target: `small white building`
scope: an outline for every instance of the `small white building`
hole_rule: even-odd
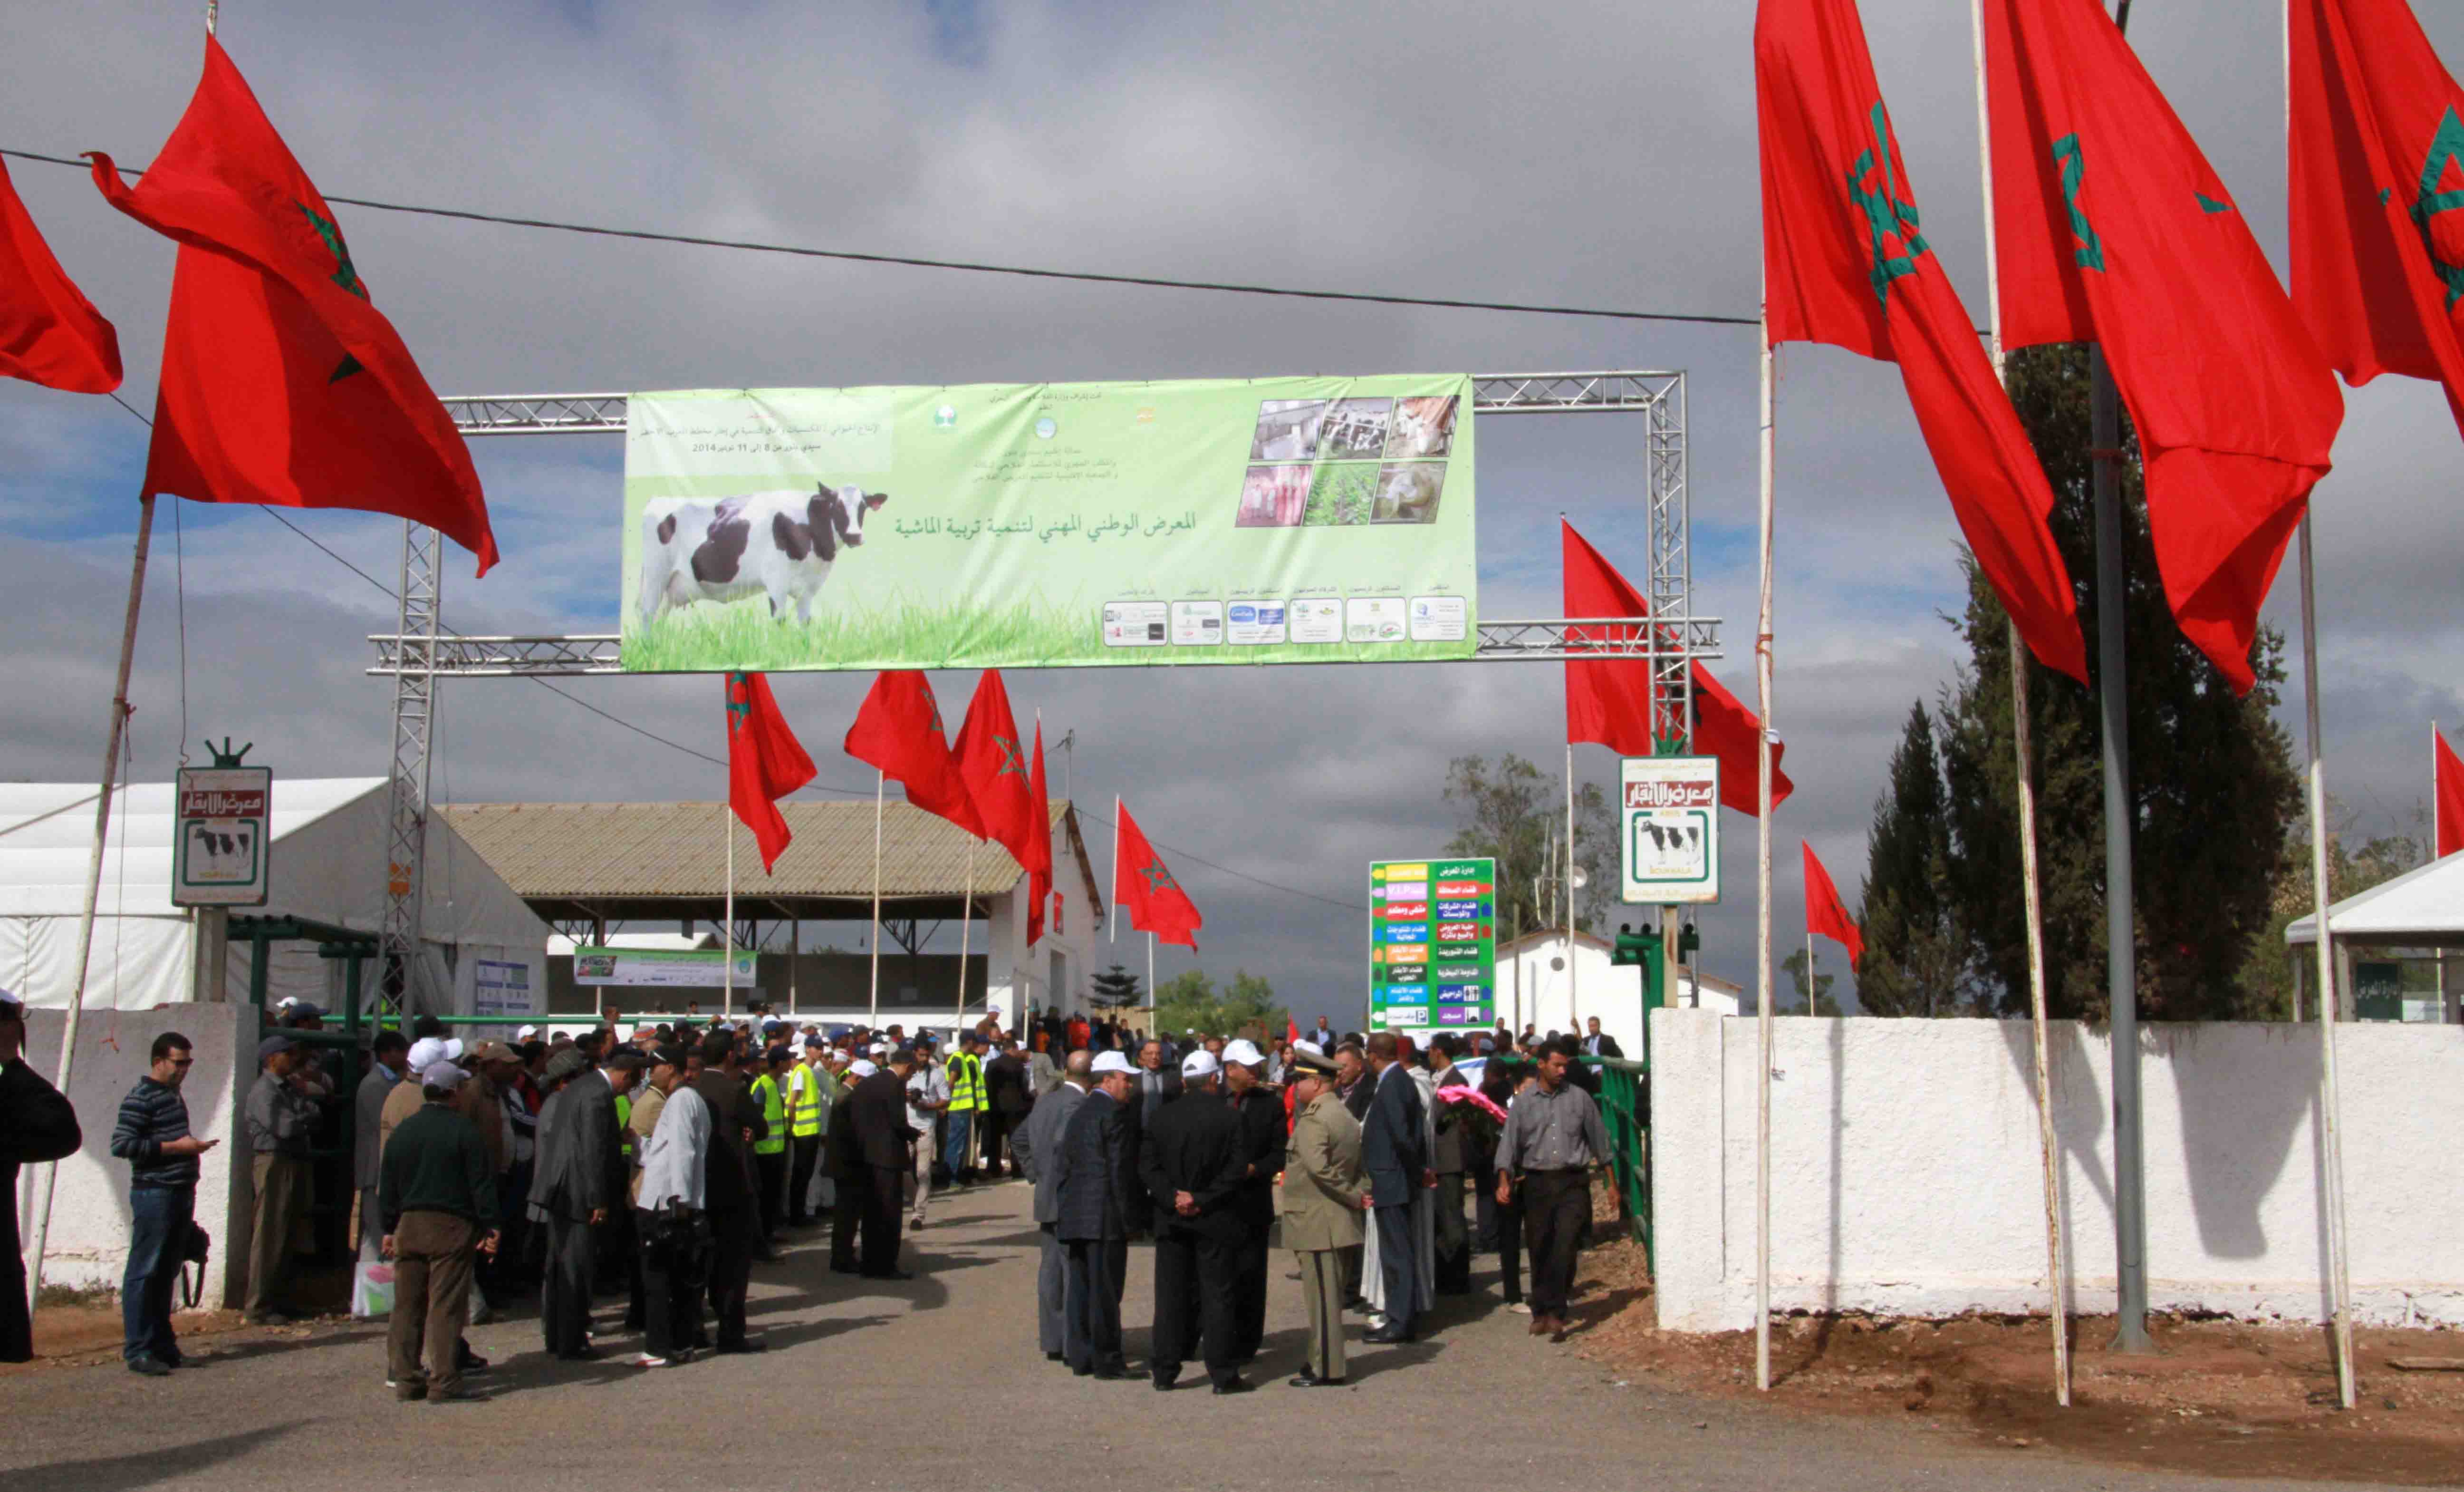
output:
[[[1565,930],[1548,929],[1497,945],[1497,1007],[1500,1018],[1518,1034],[1529,1024],[1544,1036],[1551,1031],[1581,1033],[1594,1015],[1629,1058],[1642,1053],[1642,968],[1612,963],[1613,944],[1588,932],[1574,933],[1571,968]],[[1740,1013],[1743,989],[1681,964],[1675,970],[1668,1003],[1672,1008],[1704,1009],[1732,1015]]]

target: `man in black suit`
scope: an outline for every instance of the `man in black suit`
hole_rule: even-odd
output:
[[[1220,1067],[1217,1058],[1201,1049],[1182,1059],[1182,1099],[1160,1111],[1141,1142],[1141,1179],[1155,1210],[1155,1303],[1151,1370],[1157,1391],[1173,1388],[1182,1364],[1201,1345],[1207,1372],[1217,1395],[1246,1392],[1251,1386],[1239,1377],[1236,1355],[1238,1247],[1243,1226],[1234,1203],[1248,1166],[1242,1121],[1218,1093]]]
[[[27,1288],[18,1232],[17,1183],[20,1166],[57,1161],[78,1150],[83,1137],[72,1103],[30,1066],[22,1055],[27,1031],[22,1003],[5,990],[0,990],[0,1362],[30,1362],[33,1352]]]
[[[748,1099],[734,1035],[721,1029],[704,1036],[701,1047],[702,1067],[691,1085],[710,1107],[712,1126],[705,1180],[705,1203],[713,1234],[707,1290],[712,1310],[717,1319],[715,1349],[719,1354],[762,1351],[766,1344],[748,1341],[745,1315],[751,1265],[760,1240],[759,1206],[751,1176],[750,1147],[766,1133],[766,1122]]]
[[[1582,1050],[1584,1055],[1613,1058],[1620,1058],[1624,1056],[1616,1037],[1603,1034],[1598,1016],[1588,1017],[1586,1035],[1583,1039]]]
[[[996,1180],[1002,1174],[1003,1144],[1023,1128],[1034,1100],[1029,1084],[1027,1062],[1015,1042],[1004,1037],[997,1043],[997,1055],[983,1064],[985,1109],[978,1116],[985,1175]]]
[[[1245,1167],[1232,1208],[1242,1226],[1236,1251],[1234,1362],[1244,1363],[1255,1359],[1263,1344],[1267,1284],[1269,1240],[1276,1214],[1275,1178],[1285,1166],[1288,1136],[1282,1091],[1265,1080],[1265,1054],[1247,1039],[1230,1041],[1222,1055],[1225,1102],[1241,1119]]]
[[[1092,1066],[1097,1085],[1070,1117],[1053,1157],[1058,1204],[1054,1230],[1066,1252],[1065,1356],[1075,1374],[1109,1379],[1127,1376],[1119,1319],[1133,1196],[1137,1191],[1133,1069],[1118,1052],[1099,1053]]]
[[[626,1054],[605,1069],[593,1071],[579,1047],[564,1050],[549,1062],[545,1077],[557,1085],[539,1113],[528,1215],[545,1228],[546,1263],[541,1320],[546,1350],[562,1361],[593,1358],[587,1333],[596,1270],[595,1229],[604,1224],[624,1195],[628,1177],[615,1117],[615,1098],[630,1090],[642,1066],[637,1055]]]
[[[886,1068],[860,1080],[845,1101],[849,1131],[850,1159],[858,1172],[841,1184],[858,1190],[862,1235],[860,1273],[869,1279],[901,1280],[912,1278],[897,1268],[905,1177],[913,1169],[910,1145],[920,1133],[909,1121],[907,1082],[915,1071],[917,1057],[913,1048],[901,1047],[888,1056]]]
[[[1363,1125],[1363,1167],[1371,1182],[1373,1214],[1377,1233],[1387,1325],[1363,1339],[1373,1343],[1407,1343],[1413,1340],[1418,1285],[1411,1205],[1419,1189],[1435,1183],[1424,1143],[1423,1107],[1417,1086],[1399,1059],[1399,1044],[1393,1033],[1381,1031],[1369,1035],[1366,1052],[1375,1089]]]

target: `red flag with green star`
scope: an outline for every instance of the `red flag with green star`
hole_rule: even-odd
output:
[[[1920,228],[1918,209],[1853,0],[1762,0],[1757,16],[1755,50],[1763,202],[1767,334],[1771,342],[1817,341],[1895,365],[1967,545],[2033,653],[2048,666],[2085,682],[2087,663],[2070,579],[2048,525],[2054,496],[2024,431],[1943,267]]]
[[[811,782],[817,770],[779,711],[764,674],[733,672],[725,676],[731,809],[754,834],[767,873],[793,838],[775,802]]]
[[[475,553],[482,575],[497,558],[481,487],[463,439],[392,325],[371,303],[334,212],[298,165],[217,41],[209,36],[203,77],[181,122],[134,188],[124,185],[108,155],[92,153],[96,186],[120,210],[179,242],[144,491],[204,501],[385,512],[431,526]]]
[[[1048,844],[1047,815],[1033,799],[1025,751],[999,670],[986,669],[980,677],[953,749],[986,836],[1007,848],[1023,867],[1029,867],[1032,843],[1041,832]]]
[[[986,835],[964,778],[950,746],[936,699],[922,672],[893,669],[878,675],[844,742],[846,751],[903,784],[909,803],[943,818],[979,838]]]
[[[1116,799],[1115,900],[1129,913],[1133,928],[1151,932],[1161,941],[1197,948],[1195,935],[1203,924],[1199,912],[1142,834],[1124,804]]]
[[[1030,898],[1026,940],[1030,948],[1040,941],[1045,931],[1047,905],[1053,889],[1053,864],[1049,828],[1034,836],[1028,847],[1032,857],[1023,859],[1028,874]],[[1044,746],[1039,717],[1035,731],[1029,776],[1029,796],[1039,814],[1048,823],[1048,805]]]
[[[2101,345],[2144,458],[2146,505],[2160,577],[2180,630],[2242,695],[2253,686],[2257,614],[2315,482],[2326,473],[2343,405],[2327,361],[2301,323],[2236,204],[2099,0],[1982,0],[1994,202],[1995,261],[2006,346],[2091,340]]]

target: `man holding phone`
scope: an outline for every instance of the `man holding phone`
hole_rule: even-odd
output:
[[[192,1042],[178,1032],[164,1032],[150,1045],[150,1070],[121,1101],[110,1145],[112,1155],[130,1163],[131,1241],[121,1292],[123,1320],[123,1356],[127,1369],[143,1376],[166,1376],[184,1361],[169,1319],[173,1286],[189,1253],[201,1157],[220,1142],[192,1136],[181,1089],[193,1064]]]

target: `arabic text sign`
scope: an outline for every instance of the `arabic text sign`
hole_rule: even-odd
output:
[[[718,989],[727,983],[727,954],[721,950],[636,949],[584,946],[575,950],[573,979],[578,986],[606,986]],[[755,983],[756,951],[740,947],[736,952],[735,985],[748,989]]]
[[[270,823],[271,769],[267,768],[181,768],[177,779],[171,902],[180,906],[247,906],[266,903],[270,878]]]
[[[1370,1024],[1372,1029],[1480,1028],[1495,1020],[1495,861],[1487,858],[1373,862],[1370,868]]]
[[[1711,756],[1622,758],[1620,820],[1621,899],[1624,902],[1663,904],[1711,902],[1719,901],[1719,762]]]
[[[629,672],[1396,660],[1470,657],[1476,643],[1472,387],[1463,374],[1148,383],[646,392],[628,397],[622,614],[624,665]]]

